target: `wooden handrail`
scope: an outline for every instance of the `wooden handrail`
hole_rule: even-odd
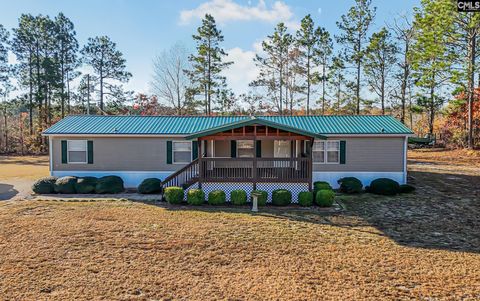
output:
[[[172,186],[181,186],[188,183],[192,180],[198,178],[198,170],[199,172],[198,165],[198,159],[196,159],[191,162],[185,166],[170,175],[163,180],[161,184],[164,188]]]

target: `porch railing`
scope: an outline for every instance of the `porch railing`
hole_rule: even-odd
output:
[[[243,181],[248,182],[309,182],[311,179],[311,164],[309,158],[211,158],[203,157],[200,161],[201,164],[199,178],[200,182],[239,182]]]
[[[187,189],[191,185],[197,182],[199,174],[199,163],[198,165],[199,160],[195,159],[190,163],[172,174],[166,178],[162,183],[162,185],[164,188],[172,186],[181,186]]]

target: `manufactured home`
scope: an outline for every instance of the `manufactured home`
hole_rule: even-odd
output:
[[[391,116],[169,116],[103,116],[80,115],[66,117],[45,131],[43,135],[48,136],[50,153],[50,172],[52,176],[94,176],[117,175],[123,178],[126,187],[136,187],[144,178],[159,177],[166,186],[200,187],[207,192],[214,189],[244,189],[248,192],[254,189],[271,190],[285,188],[295,192],[310,190],[313,181],[326,181],[336,188],[338,178],[350,176],[357,177],[367,186],[374,178],[389,178],[405,184],[407,175],[407,138],[413,134],[411,130]]]

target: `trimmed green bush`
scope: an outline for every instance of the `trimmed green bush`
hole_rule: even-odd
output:
[[[75,187],[76,181],[77,183],[77,178],[72,176],[64,176],[66,177],[61,177],[57,179],[54,185],[54,188],[55,192],[63,194],[72,194],[76,193]]]
[[[124,191],[124,184],[123,179],[117,176],[105,176],[98,179],[95,189],[96,193],[103,194],[112,194],[119,193]]]
[[[400,193],[410,193],[414,191],[415,191],[416,188],[414,186],[407,184],[403,184],[401,185],[400,186]]]
[[[399,183],[391,179],[385,178],[379,178],[372,181],[368,188],[368,192],[381,195],[394,195],[399,193],[400,191],[400,187]]]
[[[286,206],[290,204],[292,199],[292,195],[291,192],[285,189],[277,189],[272,192],[272,204],[276,206]]]
[[[259,194],[258,199],[257,197],[257,202],[258,206],[266,206],[267,201],[268,197],[268,193],[267,191],[259,190],[254,190],[251,192],[251,196],[250,198],[253,203],[253,199],[252,194],[255,193]]]
[[[335,196],[335,192],[332,190],[320,190],[319,192],[318,190],[315,200],[316,204],[321,207],[329,207],[333,205],[334,200]]]
[[[361,181],[358,179],[354,177],[346,177],[342,178],[337,181],[340,186],[340,190],[341,192],[350,194],[353,193],[358,193],[362,192],[363,185]]]
[[[317,181],[313,183],[313,196],[315,199],[316,193],[320,190],[333,190],[333,189],[329,183],[324,181]]]
[[[181,187],[171,186],[173,187],[169,187],[165,188],[164,195],[166,201],[171,204],[180,204],[183,202],[184,196],[184,191]]]
[[[308,191],[303,191],[298,194],[298,201],[299,205],[304,207],[308,207],[313,205],[313,193]]]
[[[205,194],[203,190],[199,189],[190,189],[187,193],[187,203],[190,205],[201,205],[205,203]]]
[[[36,181],[32,186],[32,191],[37,194],[51,194],[55,192],[54,187],[55,182],[59,178],[55,177],[45,177]]]
[[[247,193],[243,190],[232,190],[230,194],[230,200],[233,205],[246,205],[247,203]]]
[[[75,184],[75,189],[77,193],[84,194],[95,193],[96,183],[97,185],[98,179],[95,177],[79,177],[81,178],[77,178],[77,180]]]
[[[140,184],[137,189],[138,193],[143,194],[152,194],[161,193],[162,191],[161,180],[157,178],[148,178],[143,180]]]
[[[226,194],[224,191],[220,190],[212,190],[208,195],[208,203],[211,205],[224,205],[226,202]]]

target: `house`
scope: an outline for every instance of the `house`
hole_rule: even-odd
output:
[[[102,116],[80,115],[66,117],[45,131],[44,135],[49,138],[50,160],[50,171],[52,176],[94,176],[117,175],[123,178],[126,187],[136,187],[144,178],[155,177],[162,179],[165,186],[201,187],[207,192],[214,189],[244,189],[248,192],[254,189],[270,190],[281,188],[291,189],[294,196],[300,191],[311,189],[313,181],[325,181],[338,188],[337,179],[348,176],[358,177],[366,186],[375,178],[386,177],[405,184],[407,173],[407,138],[413,134],[411,130],[391,116],[163,116]]]

